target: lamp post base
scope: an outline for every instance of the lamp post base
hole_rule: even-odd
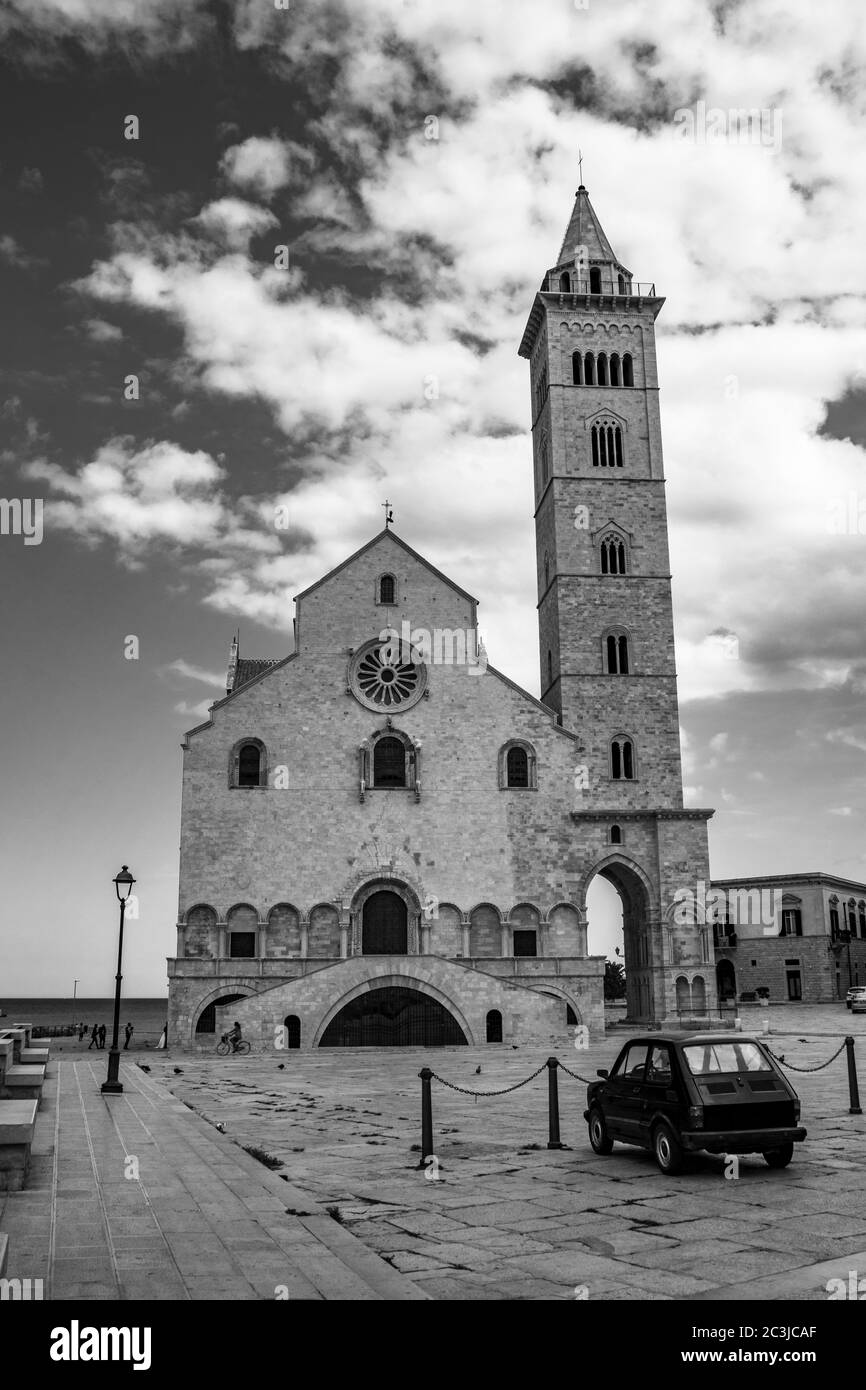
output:
[[[119,1072],[120,1056],[119,1051],[112,1049],[109,1054],[107,1079],[101,1086],[101,1093],[118,1094],[123,1094],[123,1086],[119,1079]]]

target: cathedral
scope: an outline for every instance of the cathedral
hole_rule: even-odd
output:
[[[185,737],[177,953],[169,962],[169,1041],[174,1048],[211,1048],[236,1018],[253,1048],[560,1043],[578,1026],[597,1039],[604,1030],[603,958],[587,952],[587,890],[597,874],[612,882],[622,899],[628,1018],[656,1026],[710,1015],[717,1005],[712,926],[681,906],[693,885],[708,882],[707,810],[684,809],[654,322],[665,301],[619,262],[581,184],[558,259],[535,295],[519,350],[530,365],[541,699],[495,668],[478,642],[476,599],[386,525],[380,533],[296,598],[293,653],[282,658],[249,659],[233,643],[225,695]]]

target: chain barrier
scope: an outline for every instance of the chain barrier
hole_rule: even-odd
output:
[[[559,1068],[567,1073],[568,1075],[582,1083],[587,1085],[594,1084],[590,1080],[581,1076],[577,1073],[572,1071],[559,1060]]]
[[[431,1077],[442,1084],[462,1094],[470,1095],[474,1097],[494,1097],[512,1092],[526,1085],[533,1080],[548,1066],[546,1061],[537,1071],[525,1079],[509,1087],[493,1091],[476,1091],[458,1086],[435,1073],[431,1071]]]
[[[811,1073],[821,1071],[833,1063],[836,1059],[846,1048],[846,1043],[844,1040],[838,1050],[825,1062],[813,1067],[798,1067],[775,1054],[769,1047],[767,1049],[771,1056],[782,1065],[791,1070],[802,1073]]]

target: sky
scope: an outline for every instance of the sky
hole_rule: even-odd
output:
[[[492,664],[538,694],[529,371],[516,352],[536,288],[558,252],[581,171],[618,259],[667,298],[657,330],[687,805],[717,808],[709,830],[713,876],[819,871],[865,881],[866,657],[863,638],[866,404],[863,139],[866,41],[858,0],[735,3],[466,0],[236,0],[8,0],[0,15],[0,297],[0,494],[24,508],[6,512],[0,549],[4,644],[0,726],[3,813],[0,996],[110,994],[118,922],[111,878],[127,862],[137,878],[138,913],[126,935],[124,991],[161,994],[175,939],[182,736],[223,692],[230,640],[239,625],[243,656],[283,656],[291,650],[292,597],[380,530],[387,496],[399,535],[480,600],[480,628]]]

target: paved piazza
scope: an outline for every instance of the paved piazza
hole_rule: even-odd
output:
[[[714,1299],[827,1299],[827,1280],[866,1270],[866,1117],[849,1117],[845,1054],[815,1075],[793,1075],[809,1137],[787,1170],[771,1171],[760,1156],[742,1158],[738,1179],[725,1179],[723,1160],[699,1155],[681,1177],[664,1179],[649,1155],[617,1145],[611,1158],[598,1158],[590,1150],[582,1117],[586,1089],[560,1072],[560,1106],[564,1151],[547,1150],[547,1073],[510,1095],[476,1100],[433,1083],[434,1150],[440,1167],[437,1181],[419,1171],[421,1065],[469,1089],[496,1089],[526,1077],[546,1060],[543,1050],[498,1048],[391,1051],[334,1050],[241,1058],[149,1058],[153,1076],[241,1145],[255,1146],[283,1162],[277,1171],[426,1294],[436,1299]],[[862,1098],[866,1100],[866,1015],[853,1016],[840,1006],[757,1009],[744,1015],[743,1030],[759,1031],[768,1017],[771,1048],[797,1066],[813,1066],[829,1058],[848,1031],[863,1039],[857,1048]],[[585,1077],[610,1064],[627,1033],[621,1029],[585,1052],[559,1050],[561,1060]]]

